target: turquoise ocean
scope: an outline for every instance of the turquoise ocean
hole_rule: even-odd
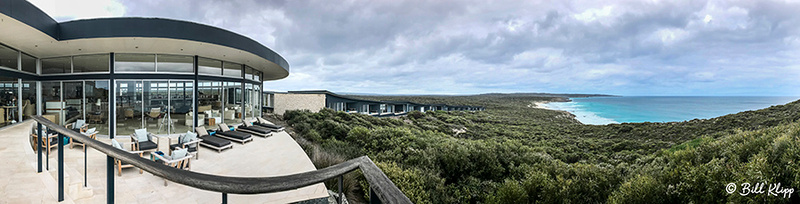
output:
[[[708,97],[692,96],[625,96],[623,97],[605,97],[571,98],[573,102],[553,102],[544,104],[545,108],[568,111],[575,115],[578,120],[585,124],[593,124],[598,125],[614,123],[637,122],[664,122],[683,121],[695,119],[707,119],[744,111],[761,109],[776,105],[782,105],[800,99],[800,97],[765,97],[731,96]]]

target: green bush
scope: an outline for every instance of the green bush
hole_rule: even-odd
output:
[[[627,123],[598,126],[580,124],[568,113],[527,107],[532,101],[561,100],[557,98],[525,95],[488,94],[490,95],[441,97],[431,96],[384,97],[376,100],[407,100],[425,103],[484,105],[488,110],[476,112],[411,111],[405,118],[380,118],[359,114],[348,114],[325,109],[315,113],[307,111],[287,111],[283,119],[301,136],[314,143],[303,147],[316,147],[329,155],[319,159],[332,158],[350,159],[364,155],[370,156],[412,201],[420,203],[642,203],[718,203],[722,202],[743,203],[799,203],[798,195],[789,198],[761,195],[741,196],[737,194],[727,194],[724,190],[725,184],[764,181],[794,187],[800,184],[800,138],[800,101],[756,111],[749,111],[710,119],[663,123]],[[456,135],[454,129],[467,131]],[[331,163],[339,160],[327,159]],[[311,155],[316,153],[306,150]]]

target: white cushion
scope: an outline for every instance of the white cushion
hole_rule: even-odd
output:
[[[145,128],[143,129],[136,129],[135,131],[135,135],[137,138],[139,142],[149,141],[148,137],[147,136],[147,129]]]
[[[112,146],[117,148],[120,149],[124,150],[121,144],[115,139],[111,139]]]
[[[220,129],[219,131],[222,132],[230,131],[230,129],[226,124],[222,123],[221,123],[218,125]]]
[[[73,129],[81,128],[84,124],[85,126],[85,121],[83,120],[76,120],[75,125],[74,123]]]
[[[96,128],[90,128],[92,129],[88,129],[84,134],[86,135],[90,135],[96,131]]]
[[[208,135],[208,133],[204,126],[199,126],[194,129],[196,130],[198,135],[200,135],[204,136]]]
[[[186,143],[191,142],[197,139],[197,134],[193,132],[189,131],[183,136],[183,138],[181,140],[182,143]],[[195,147],[196,145],[197,144],[192,144],[188,146],[191,147]]]
[[[180,150],[175,150],[172,152],[171,159],[179,159],[185,157],[187,155],[188,149],[178,149]]]

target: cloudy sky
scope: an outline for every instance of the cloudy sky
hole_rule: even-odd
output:
[[[181,0],[162,1],[146,0],[86,0],[70,1],[36,0],[32,2],[59,21],[87,18],[127,16],[168,18],[192,21],[219,27],[250,37],[281,54],[291,65],[290,77],[266,83],[266,89],[275,91],[321,89],[342,92],[393,94],[465,94],[501,92],[599,93],[625,95],[767,95],[800,96],[800,1],[640,1],[562,1],[496,1],[476,0],[472,1],[360,0],[332,1]]]

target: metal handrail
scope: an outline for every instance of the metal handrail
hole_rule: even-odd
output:
[[[156,176],[161,177],[167,180],[200,189],[231,194],[257,194],[278,192],[297,189],[326,181],[357,169],[361,170],[379,201],[387,203],[413,203],[395,185],[373,162],[370,158],[364,156],[346,161],[323,169],[290,175],[270,177],[232,177],[201,173],[172,168],[138,156],[99,141],[91,139],[83,135],[56,124],[41,116],[31,116],[34,120],[54,131],[72,138],[109,156],[133,165]]]

